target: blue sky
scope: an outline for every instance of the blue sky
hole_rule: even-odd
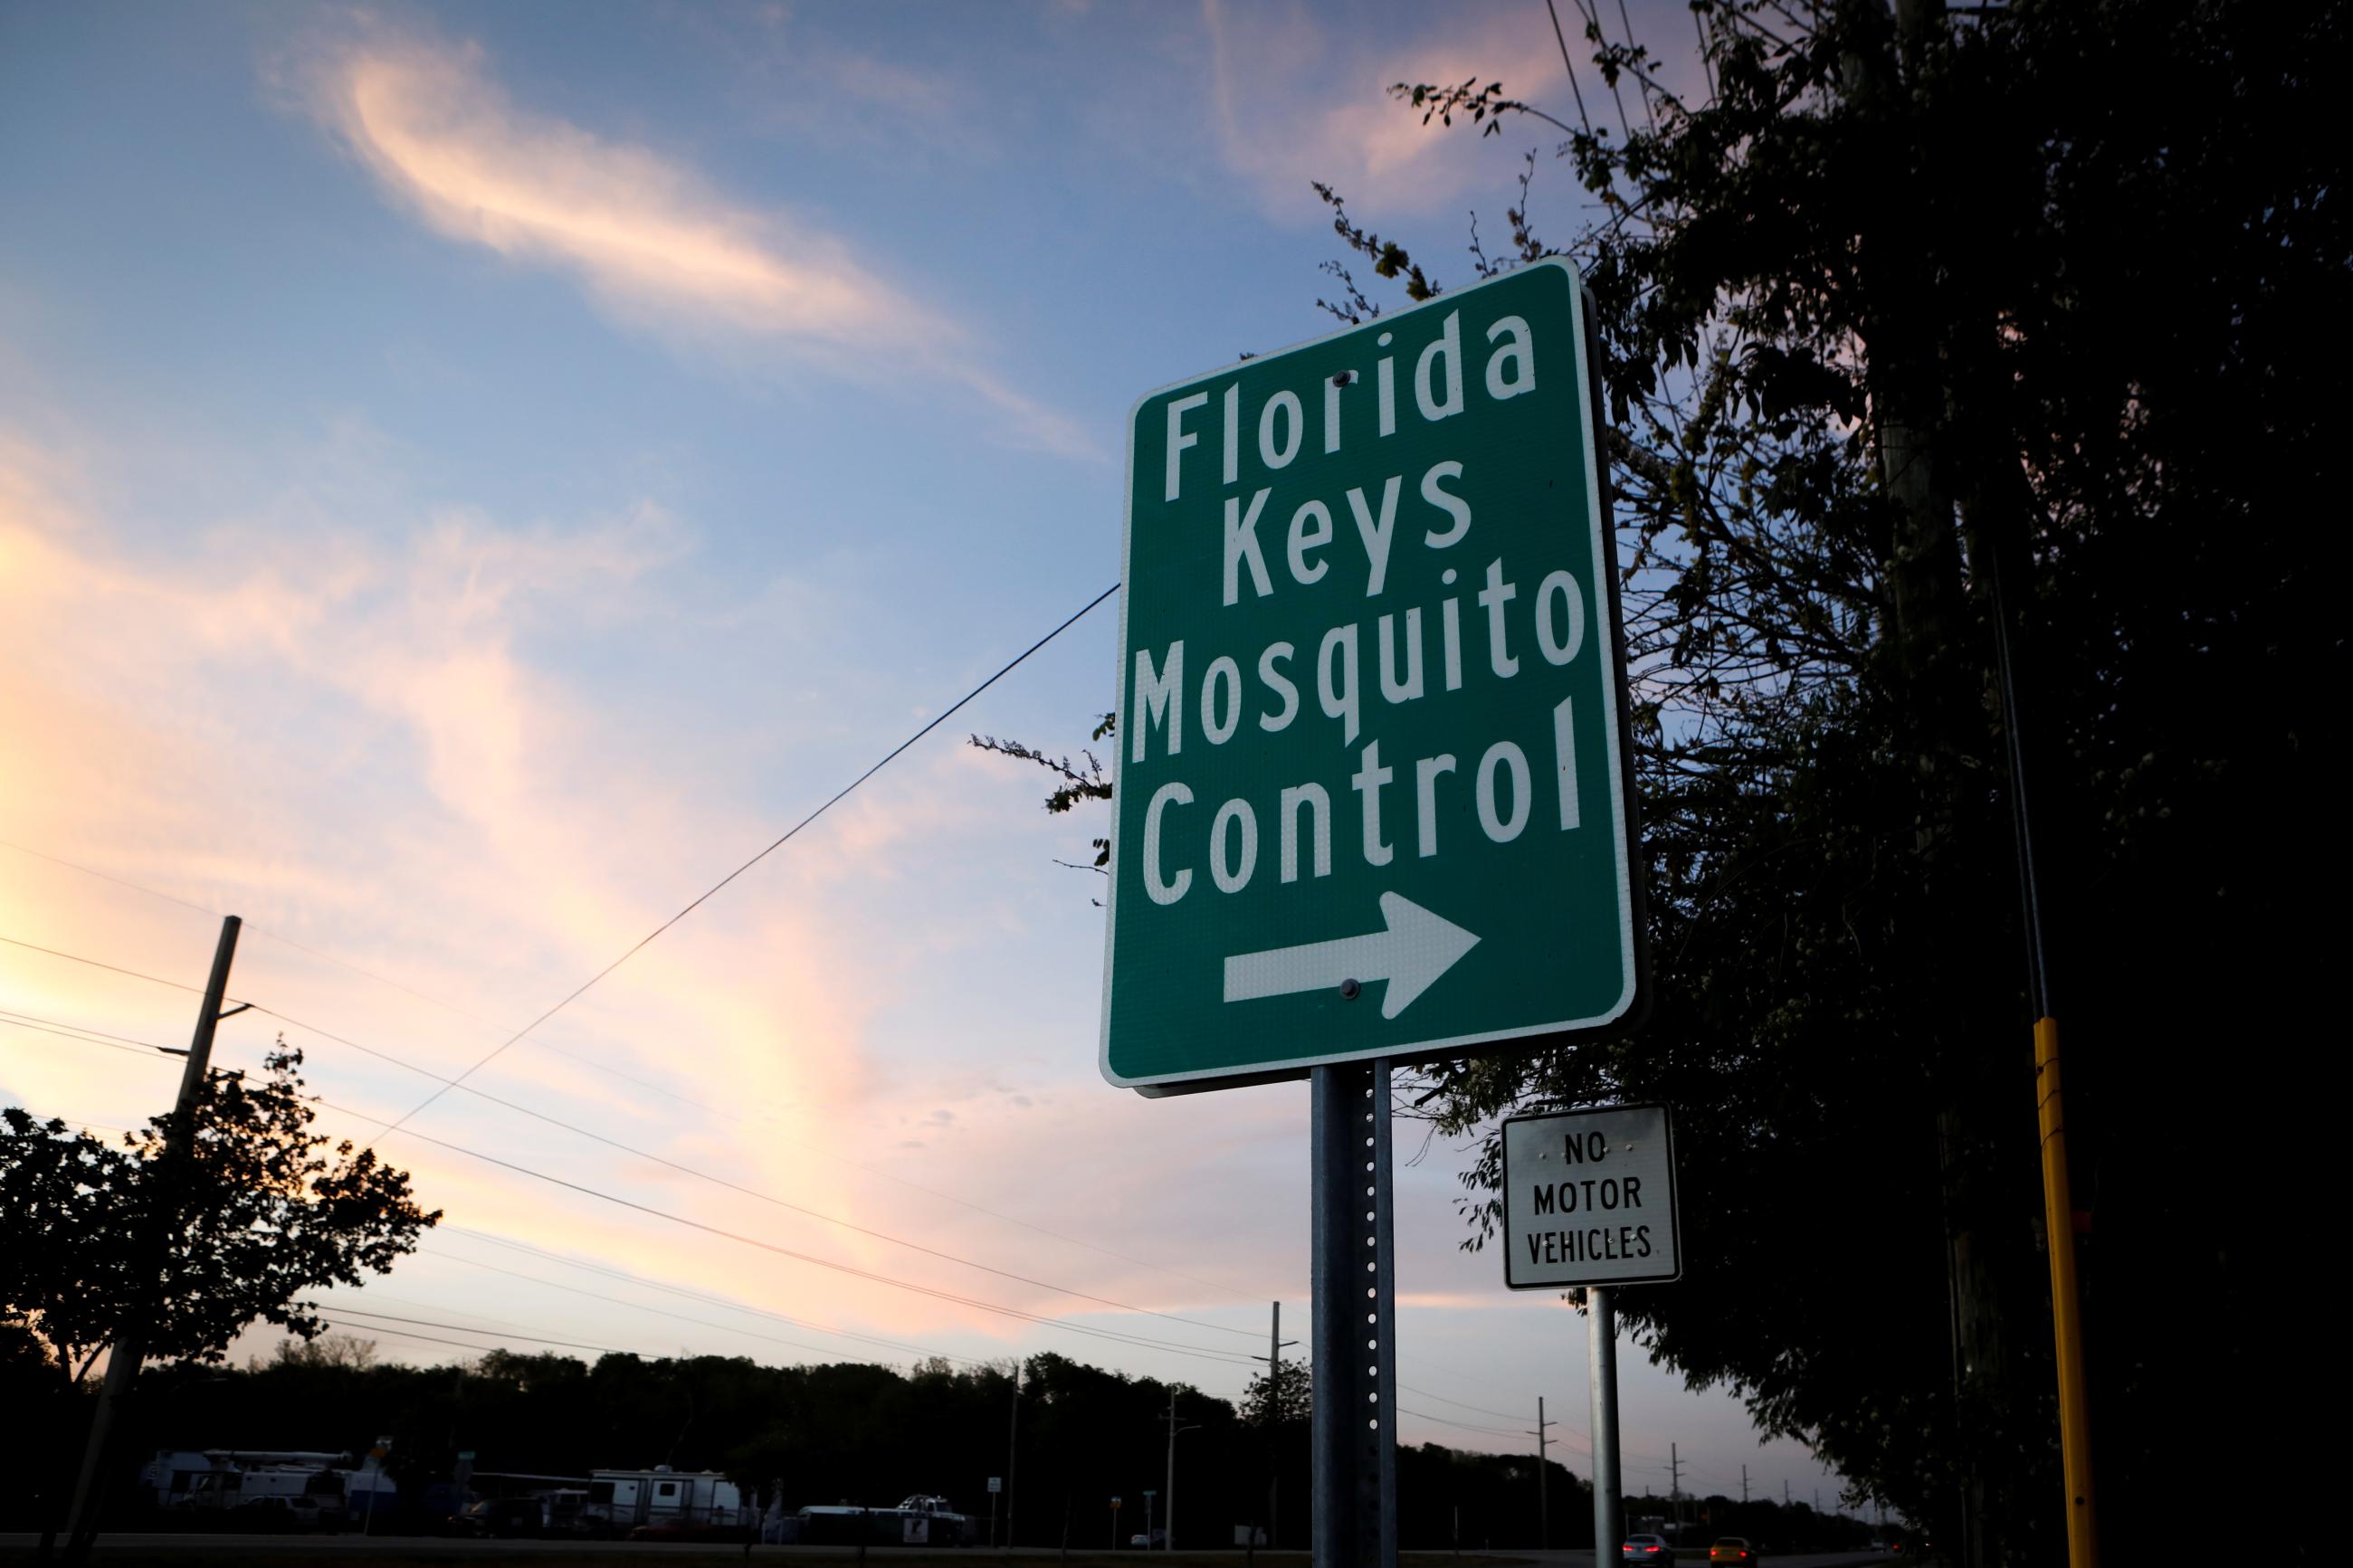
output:
[[[1395,79],[1493,77],[1546,102],[1567,96],[1543,6],[1216,5],[11,7],[0,23],[0,839],[253,923],[233,990],[446,1075],[472,1062],[1116,576],[1124,413],[1143,390],[1324,331],[1334,237],[1308,182],[1321,177],[1459,282],[1470,210],[1496,236],[1527,139],[1426,132],[1380,90]],[[968,729],[1075,747],[1113,696],[1110,606],[490,1068],[482,1087],[815,1209],[1075,1289],[1222,1324],[1155,1335],[1246,1353],[1273,1295],[1304,1330],[1305,1091],[1296,1085],[1147,1104],[1094,1074],[1102,920],[1077,859],[1098,825],[1039,813],[1043,779],[952,743]],[[980,1358],[1050,1348],[1235,1395],[1241,1367],[1080,1338],[794,1266],[528,1184],[432,1145],[390,1143],[458,1226],[807,1319]],[[1439,1145],[1400,1179],[1402,1375],[1418,1395],[1404,1435],[1479,1447],[1525,1447],[1498,1415],[1546,1393],[1575,1449],[1583,1423],[1582,1328],[1552,1298],[1507,1296],[1495,1258],[1459,1252],[1454,1151]],[[1138,1322],[756,1203],[452,1094],[417,1129],[866,1268],[1100,1327]],[[368,1295],[381,1309],[647,1350],[793,1353],[481,1271],[517,1256],[452,1230]],[[0,849],[0,934],[177,980],[201,974],[212,938],[205,914],[14,849]],[[1758,1447],[1734,1401],[1687,1393],[1628,1352],[1627,1444],[1643,1464],[1677,1440],[1704,1488],[1815,1486],[1820,1471],[1794,1444]],[[169,1074],[15,1026],[0,1030],[0,1099],[116,1127],[159,1109]],[[186,1028],[177,993],[12,948],[0,950],[0,1009],[169,1044]],[[334,1103],[392,1117],[430,1082],[290,1028]],[[1541,158],[1535,218],[1565,237],[1578,217],[1566,173]],[[224,1059],[251,1061],[270,1034],[251,1015],[223,1031]],[[1637,5],[1635,30],[1672,51],[1683,12]],[[675,1306],[613,1279],[525,1263],[548,1279]]]

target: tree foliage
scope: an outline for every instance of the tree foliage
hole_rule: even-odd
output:
[[[1587,28],[1620,122],[1577,128],[1561,150],[1607,216],[1573,246],[1599,307],[1640,714],[1659,1008],[1627,1042],[1440,1068],[1426,1087],[1442,1129],[1482,1137],[1465,1208],[1481,1236],[1493,1227],[1497,1114],[1525,1106],[1662,1098],[1682,1117],[1691,1284],[1625,1293],[1629,1315],[1660,1360],[1743,1393],[1765,1429],[1804,1436],[1851,1477],[1952,1532],[1969,1502],[1988,1557],[2047,1555],[2060,1510],[2024,963],[2005,726],[2016,716],[2031,770],[2058,1011],[2065,1017],[2104,1479],[2124,1542],[2180,1515],[2156,1415],[2184,1399],[2242,1423],[2264,1406],[2264,1348],[2240,1342],[2211,1383],[2158,1370],[2165,1280],[2221,1270],[2252,1236],[2220,1189],[2167,1181],[2165,1040],[2245,1026],[2247,996],[2149,987],[2150,974],[2314,973],[2300,886],[2242,843],[2272,792],[2320,778],[2319,738],[2298,689],[2336,685],[2345,644],[2323,596],[2343,549],[2306,522],[2327,488],[2326,359],[2308,324],[2346,315],[2349,258],[2337,143],[2309,131],[2347,53],[2343,6],[2249,7],[2168,0],[1957,8],[1842,4],[1697,4],[1707,95],[1679,98],[1645,51]],[[1408,108],[1496,130],[1527,107],[1480,85],[1398,85]],[[2010,628],[2023,674],[2013,711],[1996,681],[1995,618]],[[2295,985],[2253,1009],[2294,1012]]]
[[[2049,1558],[2061,1514],[2026,941],[2008,750],[2014,723],[2030,780],[2051,995],[2065,1026],[2068,1107],[2105,1510],[2117,1550],[2159,1550],[2186,1516],[2172,1482],[2183,1411],[2217,1429],[2267,1429],[2314,1327],[2306,1303],[2274,1301],[2272,1331],[2227,1337],[2192,1378],[2168,1352],[2176,1280],[2228,1279],[2243,1259],[2294,1246],[2287,1210],[2250,1208],[2233,1183],[2184,1177],[2184,1149],[2221,1131],[2185,1091],[2189,1041],[2291,1040],[2327,970],[2313,897],[2343,872],[2342,836],[2288,814],[2333,790],[2333,728],[2316,713],[2345,676],[2329,386],[2352,277],[2338,139],[2317,132],[2348,53],[2345,6],[2116,0],[1945,7],[1909,0],[1694,0],[1698,58],[1662,61],[1588,9],[1572,100],[1557,115],[1484,78],[1393,89],[1433,132],[1538,132],[1518,168],[1507,251],[1468,248],[1476,277],[1554,253],[1533,217],[1556,153],[1593,218],[1567,238],[1599,310],[1659,1002],[1629,1038],[1436,1065],[1403,1088],[1409,1101],[1468,1146],[1468,1246],[1493,1234],[1501,1115],[1536,1107],[1664,1100],[1680,1123],[1687,1279],[1622,1293],[1624,1317],[1658,1361],[1741,1394],[1765,1431],[1790,1435],[1950,1542],[1967,1518],[1986,1560]],[[1339,320],[1379,314],[1352,267],[1417,302],[1442,292],[1441,269],[1319,187],[1341,244]],[[2267,1144],[2292,1190],[2321,1145],[2291,1103]],[[1998,681],[1996,627],[2016,652],[2016,691]],[[2297,836],[2292,869],[2268,836]]]
[[[1312,1418],[1313,1388],[1311,1369],[1304,1361],[1293,1357],[1250,1377],[1240,1405],[1240,1420],[1252,1426],[1269,1426],[1307,1422]]]
[[[311,1131],[313,1113],[299,1071],[302,1056],[280,1043],[259,1078],[216,1072],[194,1108],[185,1153],[167,1152],[176,1114],[159,1117],[116,1146],[12,1107],[0,1110],[0,1326],[28,1333],[62,1380],[77,1381],[132,1321],[149,1356],[216,1363],[246,1325],[266,1320],[309,1340],[325,1326],[301,1292],[386,1272],[440,1216],[416,1203],[407,1176],[368,1150]]]

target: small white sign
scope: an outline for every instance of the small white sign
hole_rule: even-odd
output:
[[[1671,1281],[1681,1275],[1671,1116],[1664,1106],[1628,1106],[1514,1118],[1504,1123],[1505,1283],[1513,1289]]]
[[[1002,1477],[989,1477],[987,1483],[987,1489],[991,1494],[999,1493],[1003,1490]]]

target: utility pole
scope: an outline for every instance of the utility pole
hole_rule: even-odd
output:
[[[140,1184],[146,1201],[128,1244],[140,1252],[142,1279],[112,1345],[99,1405],[94,1413],[69,1514],[66,1561],[78,1564],[87,1560],[105,1489],[106,1462],[111,1430],[122,1403],[129,1398],[143,1357],[142,1331],[164,1305],[157,1295],[180,1218],[177,1209],[179,1165],[193,1153],[195,1111],[208,1080],[209,1058],[218,1021],[246,1008],[222,1009],[241,923],[239,916],[225,916],[185,1064],[158,1171],[149,1172]]]
[[[1749,1484],[1747,1471],[1747,1468],[1744,1462],[1742,1466],[1742,1501],[1745,1507],[1749,1501]]]
[[[1168,1425],[1166,1489],[1167,1500],[1163,1510],[1164,1549],[1173,1551],[1174,1485],[1176,1437],[1183,1432],[1198,1429],[1199,1424],[1179,1421],[1176,1411],[1176,1386],[1171,1384],[1169,1394],[1169,1408],[1165,1417]]]
[[[2025,751],[2010,626],[2000,572],[2001,540],[1989,545],[1996,655],[2028,963],[2029,998],[2035,1016],[2033,1034],[2046,1237],[2051,1280],[2063,1479],[2068,1498],[2066,1526],[2069,1563],[2075,1568],[2097,1568],[2099,1557],[2073,1210],[2061,1073],[2060,1041],[2028,795]]]
[[[1671,1512],[1674,1521],[1679,1527],[1682,1522],[1679,1450],[1675,1443],[1671,1440],[1671,1491],[1670,1496]]]
[[[1539,1493],[1539,1550],[1549,1550],[1548,1481],[1548,1466],[1546,1457],[1549,1426],[1556,1423],[1546,1420],[1544,1396],[1538,1395],[1538,1426],[1531,1435],[1537,1438],[1539,1463],[1537,1478]]]
[[[1784,1485],[1784,1501],[1785,1510],[1790,1506],[1789,1489],[1788,1482],[1785,1477]]]
[[[1281,1350],[1298,1342],[1282,1340],[1280,1332],[1281,1303],[1276,1300],[1271,1305],[1269,1356],[1262,1358],[1268,1364],[1268,1422],[1271,1431],[1280,1430]],[[1279,1547],[1279,1496],[1280,1459],[1271,1459],[1271,1473],[1269,1478],[1267,1544],[1271,1548]]]
[[[1023,1366],[1018,1358],[1013,1373],[1010,1425],[1005,1492],[1005,1543],[1009,1548],[1014,1542],[1014,1515],[1017,1498],[1015,1484],[1018,1456],[1018,1413],[1020,1406],[1020,1383]]]

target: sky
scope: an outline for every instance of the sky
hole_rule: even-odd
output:
[[[1543,5],[1006,4],[5,9],[0,22],[0,1102],[119,1130],[167,1105],[178,1062],[90,1040],[183,1045],[209,958],[222,913],[248,921],[229,991],[260,1007],[222,1025],[216,1061],[253,1067],[282,1029],[336,1133],[365,1138],[487,1056],[479,1072],[381,1143],[448,1220],[383,1281],[323,1298],[390,1358],[447,1360],[433,1338],[808,1360],[1060,1353],[1237,1398],[1279,1298],[1287,1338],[1306,1334],[1307,1095],[1302,1083],[1147,1101],[1100,1079],[1101,879],[1079,868],[1104,819],[1044,814],[1045,774],[961,743],[974,731],[1076,752],[1114,695],[1114,599],[510,1048],[508,1039],[1117,578],[1126,410],[1147,389],[1325,331],[1336,244],[1316,179],[1451,282],[1468,281],[1471,216],[1493,240],[1534,148],[1533,219],[1562,239],[1587,216],[1548,137],[1428,128],[1382,90],[1394,80],[1494,79],[1567,117],[1567,82]],[[1573,1470],[1587,1448],[1584,1322],[1552,1294],[1506,1292],[1497,1254],[1462,1249],[1461,1148],[1398,1128],[1400,1436],[1525,1452],[1540,1394]],[[1671,1442],[1699,1491],[1833,1489],[1801,1446],[1760,1439],[1728,1393],[1691,1391],[1621,1346],[1628,1485],[1662,1489]],[[1687,75],[1681,6],[1642,0],[1630,26]]]

